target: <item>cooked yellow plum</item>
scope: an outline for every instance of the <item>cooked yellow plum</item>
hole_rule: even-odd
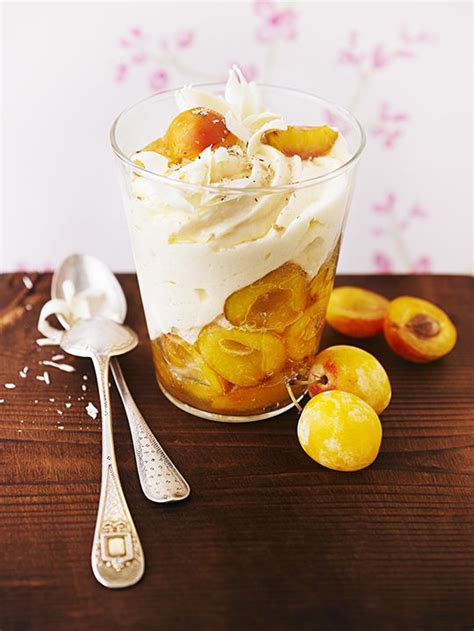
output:
[[[308,291],[307,275],[301,267],[291,262],[288,262],[250,285],[235,292],[225,301],[224,313],[228,321],[234,325],[252,329],[274,330],[281,332],[289,325],[296,321],[306,306]]]
[[[280,371],[285,362],[285,350],[282,342],[277,336],[271,333],[262,331],[250,331],[234,328],[227,329],[215,324],[210,324],[202,329],[198,339],[198,348],[204,359],[220,376],[233,384],[241,386],[253,386]]]
[[[263,141],[289,157],[297,155],[304,159],[308,159],[326,155],[332,148],[338,137],[338,132],[325,125],[316,127],[300,126],[290,126],[285,130],[275,130],[269,131],[264,134]]]
[[[216,148],[220,146],[231,146],[239,142],[237,138],[230,132],[226,126],[224,117],[215,111],[202,107],[199,107],[184,111],[177,115],[170,124],[165,136],[166,149],[172,161],[179,162],[184,158],[192,160],[208,147]]]
[[[285,374],[279,373],[273,377],[264,381],[259,385],[244,387],[236,387],[226,394],[216,397],[213,401],[213,406],[216,411],[221,412],[239,414],[262,412],[267,408],[275,406],[279,404],[283,407],[291,402],[285,382]],[[305,386],[296,384],[292,388],[294,396],[299,397],[305,391]]]
[[[141,151],[146,151],[155,152],[160,154],[166,156],[168,155],[168,151],[165,140],[164,138],[158,138],[145,146]]]
[[[215,396],[223,393],[225,384],[221,378],[204,360],[197,348],[174,334],[167,334],[154,341],[152,348],[156,365],[160,368],[158,370],[161,377],[184,390],[199,399],[210,400]]]
[[[320,304],[325,311],[333,286],[339,252],[339,248],[340,244],[338,243],[329,257],[323,264],[314,278],[310,282],[309,290],[311,300]]]
[[[314,303],[307,308],[296,321],[287,328],[284,334],[284,341],[288,357],[295,361],[301,361],[306,358],[314,355],[322,332],[324,320],[324,311],[321,311],[319,303]]]

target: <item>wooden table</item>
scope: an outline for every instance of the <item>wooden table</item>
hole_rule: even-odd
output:
[[[238,425],[217,424],[188,416],[168,403],[156,387],[135,276],[120,275],[130,306],[129,324],[140,333],[140,347],[122,360],[125,375],[145,417],[191,483],[193,495],[186,502],[168,506],[154,505],[142,496],[136,474],[129,430],[116,391],[112,394],[117,456],[125,492],[144,546],[148,570],[140,584],[124,591],[107,591],[92,578],[89,557],[99,491],[100,427],[83,409],[89,401],[99,406],[89,361],[67,358],[78,370],[70,374],[49,367],[50,385],[36,379],[47,368],[39,363],[59,351],[35,345],[38,310],[49,294],[50,275],[30,275],[35,287],[27,291],[20,274],[0,276],[0,384],[15,383],[14,390],[0,385],[0,526],[1,560],[0,630],[181,629],[201,630],[242,629],[473,629],[474,621],[473,395],[472,391],[473,311],[471,278],[455,276],[341,276],[337,282],[369,287],[390,297],[408,293],[436,301],[448,311],[459,330],[459,344],[447,358],[427,366],[411,365],[393,355],[380,337],[360,344],[383,361],[393,384],[393,402],[383,417],[384,438],[380,456],[371,468],[350,475],[321,468],[304,454],[295,437],[296,411],[266,422]],[[326,329],[325,346],[348,340]],[[18,372],[26,366],[30,367],[25,379]]]

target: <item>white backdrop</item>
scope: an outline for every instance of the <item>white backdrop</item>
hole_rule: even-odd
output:
[[[51,268],[71,252],[84,251],[100,256],[117,271],[134,268],[108,138],[111,121],[124,107],[154,91],[194,81],[223,79],[230,64],[237,61],[250,78],[309,90],[353,109],[367,129],[368,147],[362,161],[340,265],[341,271],[470,272],[472,243],[472,130],[471,3],[349,3],[331,2],[281,3],[261,1],[257,2],[120,2],[4,3],[3,8],[3,91],[2,240],[1,263],[3,270]]]

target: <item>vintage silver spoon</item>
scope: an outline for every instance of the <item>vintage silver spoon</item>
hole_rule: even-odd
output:
[[[111,320],[99,318],[78,321],[62,335],[60,347],[71,355],[91,358],[96,372],[101,408],[102,430],[102,460],[100,497],[91,558],[92,568],[95,576],[100,583],[109,588],[121,588],[131,586],[140,580],[144,572],[144,557],[142,547],[122,490],[114,450],[109,390],[109,366],[110,358],[130,351],[138,344],[138,338],[132,330]]]
[[[178,501],[187,498],[190,493],[189,485],[168,456],[152,432],[138,408],[129,390],[117,358],[111,360],[111,370],[121,397],[130,427],[140,483],[145,496],[152,501],[162,503]],[[89,255],[72,255],[65,260],[53,276],[51,288],[52,298],[70,300],[83,292],[96,293],[98,299],[90,301],[92,313],[85,314],[85,317],[100,317],[107,318],[121,324],[125,321],[127,307],[124,293],[114,274],[98,259]],[[74,322],[67,321],[63,315],[57,314],[58,319],[66,329]]]

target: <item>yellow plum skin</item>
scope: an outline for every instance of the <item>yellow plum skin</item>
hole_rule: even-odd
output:
[[[358,396],[371,406],[377,414],[382,413],[388,405],[392,394],[390,381],[386,372],[382,365],[374,356],[362,349],[347,345],[340,345],[326,348],[316,356],[310,372],[308,389],[312,397],[322,392],[332,390],[341,390]]]
[[[367,467],[373,463],[379,453],[382,437],[382,427],[379,419],[373,408],[358,397],[349,393],[336,390],[322,393],[311,399],[306,405],[299,419],[297,430],[298,439],[304,451],[314,460],[324,467],[339,471],[356,471]]]

